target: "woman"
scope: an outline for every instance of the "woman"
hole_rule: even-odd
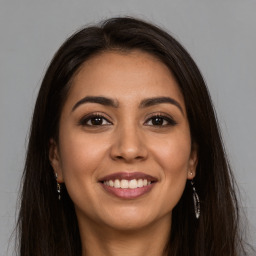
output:
[[[242,238],[239,233],[239,215],[233,177],[224,151],[214,110],[205,84],[198,68],[184,48],[167,33],[150,24],[130,18],[109,19],[99,26],[85,28],[76,33],[63,44],[53,59],[42,82],[34,112],[23,180],[23,188],[20,213],[18,222],[20,233],[20,255],[48,255],[86,256],[95,255],[178,255],[208,255],[245,255]]]

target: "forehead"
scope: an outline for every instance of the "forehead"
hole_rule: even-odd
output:
[[[139,101],[143,98],[149,97],[168,96],[172,97],[184,104],[183,96],[175,79],[168,67],[154,56],[144,52],[137,50],[136,51],[124,52],[113,51],[100,53],[86,61],[81,67],[73,79],[71,88],[69,94],[68,101],[76,101],[86,96],[104,96],[116,99],[121,102],[128,102],[133,103]]]

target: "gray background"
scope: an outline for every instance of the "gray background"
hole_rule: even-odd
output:
[[[91,0],[87,1],[77,0],[72,1],[64,0],[24,1],[0,0],[0,30],[1,34],[0,47],[0,182],[0,256],[11,255],[13,244],[11,240],[8,253],[7,250],[9,238],[14,227],[19,184],[23,166],[29,126],[33,107],[40,83],[47,66],[54,53],[67,36],[83,25],[116,15],[131,15],[151,21],[163,27],[173,34],[189,51],[199,66],[208,84],[218,115],[224,139],[239,186],[241,190],[243,207],[248,217],[248,225],[251,231],[251,242],[256,245],[256,188],[255,183],[256,179],[256,116],[256,64],[256,0],[190,0],[163,0],[159,1],[149,0]]]

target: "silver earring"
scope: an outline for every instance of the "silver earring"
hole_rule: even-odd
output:
[[[61,187],[60,182],[59,184],[57,180],[58,176],[57,173],[55,174],[57,185],[57,190],[58,196],[58,200],[61,200]]]
[[[194,185],[194,181],[192,180],[191,179],[191,184],[193,191],[193,197],[194,205],[195,215],[196,219],[199,219],[200,215],[200,202],[199,197],[197,193]]]

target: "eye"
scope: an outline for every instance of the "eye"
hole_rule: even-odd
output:
[[[102,115],[98,114],[92,114],[94,115],[90,115],[83,118],[79,123],[80,125],[85,126],[104,126],[112,124],[109,120]]]
[[[159,115],[155,115],[153,116],[152,116],[146,120],[145,124],[149,126],[173,126],[177,124],[177,122],[170,117],[169,116]]]

